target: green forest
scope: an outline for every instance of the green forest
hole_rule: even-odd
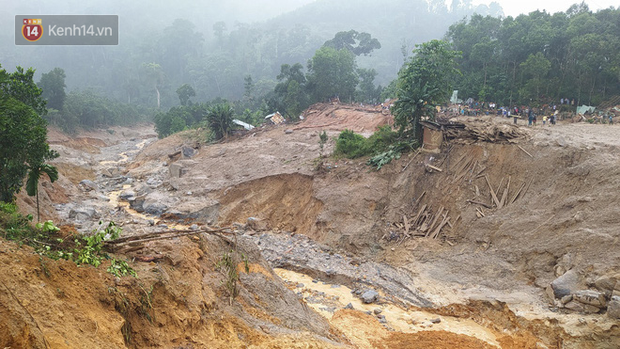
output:
[[[119,14],[121,39],[119,46],[3,47],[0,62],[8,70],[15,66],[34,67],[49,110],[45,119],[71,133],[79,127],[93,127],[156,120],[161,137],[189,127],[205,124],[209,111],[216,106],[229,106],[237,118],[253,124],[259,123],[265,115],[277,111],[294,120],[310,104],[338,96],[342,102],[375,103],[397,96],[399,72],[410,59],[416,45],[442,38],[460,53],[451,83],[463,100],[470,98],[502,105],[537,105],[569,99],[575,103],[596,105],[620,93],[620,10],[614,8],[593,12],[584,4],[571,5],[566,11],[552,14],[538,11],[516,17],[504,17],[499,4],[473,6],[471,0],[453,0],[448,7],[444,1],[390,0],[380,4],[367,0],[273,2],[248,6],[240,1],[206,5],[188,2],[173,8],[162,2],[148,3],[148,14],[139,2],[127,4],[117,0],[105,4],[89,1],[72,5],[89,8],[89,13],[110,13],[110,9]],[[29,4],[11,4],[13,11],[26,13],[32,9]],[[12,44],[8,30],[1,37],[3,46]]]
[[[462,56],[457,65],[462,75],[456,75],[454,85],[459,91],[459,95],[465,98],[471,97],[483,101],[493,101],[502,105],[554,103],[567,99],[576,104],[597,105],[620,93],[620,9],[601,10],[594,13],[584,4],[571,6],[567,11],[553,14],[538,11],[516,17],[498,18],[475,15],[451,26],[445,37]]]

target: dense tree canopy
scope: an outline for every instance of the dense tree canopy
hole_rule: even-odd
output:
[[[346,49],[337,50],[331,47],[324,46],[317,51],[308,65],[308,83],[313,94],[315,101],[324,101],[329,98],[334,97],[338,97],[343,101],[350,102],[354,100],[356,88],[359,80],[356,70],[357,67],[354,54]]]
[[[369,55],[373,50],[381,48],[381,45],[377,39],[372,37],[370,34],[364,32],[360,33],[354,30],[352,30],[345,32],[338,32],[333,39],[326,41],[323,46],[333,48],[337,50],[346,49],[357,56],[362,55]]]
[[[47,107],[58,110],[62,110],[66,96],[65,89],[65,80],[66,76],[63,69],[57,67],[51,71],[43,74],[38,85],[42,90],[41,97],[47,101]]]
[[[449,44],[443,41],[433,40],[417,47],[413,52],[413,56],[400,72],[397,84],[397,99],[392,112],[395,117],[395,122],[400,130],[416,140],[421,140],[421,128],[419,123],[423,117],[434,118],[435,106],[446,103],[451,93],[451,82],[454,76],[458,74],[455,58],[459,56],[459,52],[452,50]]]
[[[39,168],[46,160],[56,157],[56,153],[50,150],[46,140],[47,136],[46,122],[41,116],[45,111],[45,101],[40,97],[41,89],[37,87],[33,80],[34,70],[29,68],[26,72],[19,66],[14,73],[9,73],[0,67],[0,201],[11,202],[23,185],[23,180],[30,168]]]
[[[464,53],[458,64],[464,75],[456,77],[455,86],[463,99],[470,97],[505,104],[540,104],[563,99],[575,100],[576,104],[596,105],[620,93],[620,9],[608,9],[592,13],[585,4],[571,6],[567,11],[553,14],[538,11],[516,17],[497,18],[475,15],[468,21],[462,21],[451,26],[446,37],[456,48]]]

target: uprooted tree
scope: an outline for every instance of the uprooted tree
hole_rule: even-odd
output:
[[[460,52],[454,51],[446,41],[433,40],[416,46],[412,57],[400,71],[397,83],[397,99],[392,110],[395,118],[395,123],[400,129],[401,134],[420,145],[422,135],[420,121],[424,118],[434,119],[437,105],[441,105],[447,101],[451,93],[451,81],[454,75],[460,73],[456,68],[455,58],[460,57]]]

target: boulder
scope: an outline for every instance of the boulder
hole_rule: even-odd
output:
[[[362,301],[366,304],[368,304],[372,303],[376,301],[379,295],[376,291],[372,290],[366,290],[361,296]]]
[[[145,204],[144,207],[144,212],[149,213],[147,214],[158,215],[156,216],[163,214],[168,208],[168,206],[162,203],[158,202],[152,202],[154,203]]]
[[[180,178],[190,170],[188,169],[197,163],[193,160],[180,160],[176,162],[169,165],[169,171],[171,178]]]
[[[174,178],[178,178],[182,177],[183,174],[186,173],[186,169],[184,168],[182,164],[178,163],[174,163],[170,165],[169,168],[170,177]]]
[[[607,308],[607,316],[613,319],[620,319],[620,297],[616,296],[613,296],[609,302]]]
[[[182,220],[188,219],[194,221],[202,223],[212,222],[216,222],[219,216],[220,203],[218,201],[204,197],[199,200],[192,200],[183,202],[175,206],[175,209],[179,212],[175,213],[177,217]]]
[[[132,202],[130,204],[134,209],[138,210],[137,206],[140,204],[138,201],[142,201],[141,205],[142,211],[154,215],[160,215],[166,211],[175,204],[175,200],[169,196],[165,194],[160,192],[154,191],[145,196],[144,198],[138,197]],[[133,207],[136,206],[136,208]]]
[[[82,221],[89,220],[92,218],[98,218],[99,214],[95,208],[89,207],[80,207],[82,208],[75,209],[71,209],[68,217],[71,219],[75,219],[79,221]]]
[[[134,200],[130,201],[130,208],[131,208],[139,212],[144,212],[144,204],[146,196],[145,195],[141,195],[141,196],[134,197]]]
[[[264,231],[269,229],[269,226],[267,222],[261,219],[253,217],[249,217],[247,221],[247,226],[253,230],[258,231]]]
[[[565,306],[565,308],[577,312],[591,314],[600,312],[600,308],[590,305],[579,302],[572,300],[574,301],[568,302]]]
[[[194,148],[187,146],[183,146],[181,150],[182,153],[184,158],[190,158],[194,156],[197,152]]]
[[[119,196],[119,198],[123,200],[130,201],[135,200],[136,195],[135,191],[128,189],[123,191],[122,191]]]
[[[573,268],[564,274],[553,281],[551,283],[547,291],[549,295],[555,298],[560,299],[565,296],[569,295],[573,293],[577,290],[580,279],[579,275]]]
[[[592,290],[581,290],[573,293],[573,301],[577,301],[581,303],[597,307],[598,308],[603,308],[606,306],[606,302],[604,294],[600,292]]]
[[[85,189],[90,190],[97,190],[99,189],[97,185],[97,184],[90,180],[86,179],[83,180],[78,183],[83,186]]]
[[[603,292],[611,294],[614,290],[620,276],[619,274],[614,274],[612,275],[605,275],[600,277],[594,281],[594,284],[597,289]]]

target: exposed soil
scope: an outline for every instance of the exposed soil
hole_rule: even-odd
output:
[[[326,158],[319,168],[319,132],[326,130],[330,138],[323,154],[331,154],[338,132],[348,128],[368,135],[378,126],[391,123],[391,118],[378,108],[317,104],[304,113],[305,121],[292,125],[263,127],[216,144],[204,144],[202,131],[189,131],[158,140],[149,126],[84,133],[75,138],[50,131],[51,144],[62,156],[53,162],[60,168],[61,179],[52,185],[42,181],[42,214],[87,233],[100,220],[115,220],[123,226],[126,236],[180,228],[211,226],[233,227],[238,233],[240,250],[250,257],[249,274],[240,264],[240,294],[231,304],[216,263],[231,246],[229,240],[209,234],[148,242],[122,253],[138,271],[139,278],[114,279],[101,268],[77,267],[73,264],[41,259],[30,251],[4,242],[0,246],[0,328],[6,328],[0,342],[4,347],[154,347],[217,347],[502,348],[617,348],[620,344],[620,326],[602,307],[588,313],[567,309],[558,299],[550,300],[546,290],[552,281],[572,269],[579,275],[578,289],[596,291],[595,280],[613,274],[620,266],[617,225],[620,140],[616,135],[618,126],[563,123],[553,126],[518,127],[519,138],[488,141],[458,137],[443,145],[441,153],[411,152],[377,172],[364,165],[366,161]],[[458,117],[471,128],[483,129],[485,124],[508,124],[508,119],[492,117]],[[360,292],[378,290],[379,298],[371,304],[362,304]],[[33,200],[21,195],[18,202],[25,212],[33,213]]]

